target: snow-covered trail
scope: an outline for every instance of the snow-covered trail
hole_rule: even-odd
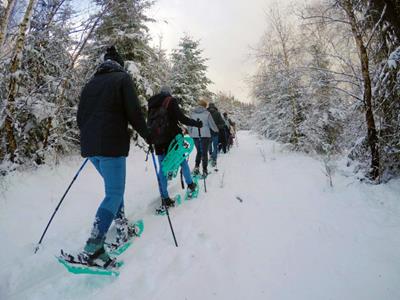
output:
[[[171,216],[180,248],[174,246],[166,217],[154,216],[153,211],[158,202],[157,184],[151,162],[144,163],[144,154],[136,150],[129,158],[126,197],[126,212],[131,219],[144,218],[146,232],[121,258],[126,262],[119,278],[71,275],[53,258],[61,248],[74,250],[82,247],[89,233],[93,217],[103,193],[102,182],[91,164],[86,167],[71,190],[48,232],[41,250],[34,256],[33,248],[66,186],[78,168],[82,160],[74,156],[55,168],[44,167],[37,171],[16,174],[7,180],[7,190],[0,194],[0,299],[253,299],[363,299],[400,299],[400,200],[400,180],[378,186],[369,186],[339,174],[335,176],[333,190],[329,187],[320,162],[300,154],[284,152],[277,143],[260,140],[246,131],[239,134],[239,147],[235,146],[229,154],[220,156],[219,172],[211,174],[207,181],[208,194],[203,191],[198,198],[171,211]],[[182,192],[177,180],[172,185],[171,194]]]

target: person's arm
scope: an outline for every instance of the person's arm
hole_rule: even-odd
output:
[[[216,124],[211,114],[212,113],[209,113],[208,118],[208,122],[210,127],[213,132],[219,132],[218,126]]]
[[[223,130],[224,128],[225,123],[223,118],[221,114],[218,111],[216,115],[217,116],[217,120],[216,120],[219,127],[219,129]]]
[[[175,98],[172,98],[169,105],[170,112],[172,113],[179,122],[187,126],[194,127],[198,127],[199,125],[197,121],[189,118],[183,114],[183,113],[179,107],[179,106]]]
[[[149,132],[143,115],[141,109],[140,104],[135,91],[131,78],[128,75],[123,78],[123,84],[122,88],[123,92],[123,104],[125,109],[125,113],[129,122],[136,131],[145,139],[149,138]]]

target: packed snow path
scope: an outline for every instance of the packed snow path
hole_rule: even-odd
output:
[[[239,134],[239,147],[235,146],[229,154],[220,156],[219,172],[211,174],[207,180],[208,193],[201,187],[199,198],[172,210],[171,216],[180,248],[174,246],[166,217],[155,216],[153,212],[159,201],[157,185],[151,160],[144,162],[145,154],[137,150],[132,152],[128,162],[126,209],[128,216],[133,219],[144,218],[145,230],[143,236],[121,257],[125,263],[119,278],[69,274],[54,258],[60,249],[77,250],[82,247],[89,233],[94,214],[103,195],[102,181],[90,163],[82,172],[66,199],[49,230],[42,247],[37,254],[33,254],[34,247],[60,197],[82,161],[78,156],[65,160],[55,168],[44,167],[34,171],[15,174],[2,183],[7,189],[0,194],[0,299],[172,299],[288,299],[387,300],[400,299],[400,181],[393,181],[387,185],[369,186],[338,172],[334,178],[334,187],[330,188],[321,163],[304,155],[286,152],[276,143],[260,140],[246,131]],[[178,179],[171,186],[172,194],[183,193]]]

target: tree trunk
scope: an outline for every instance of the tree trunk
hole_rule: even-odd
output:
[[[367,126],[368,138],[368,142],[371,153],[371,166],[370,175],[371,179],[378,181],[380,174],[380,161],[378,143],[378,139],[373,111],[372,98],[372,91],[371,80],[369,72],[369,62],[368,53],[363,40],[361,32],[356,19],[353,6],[351,0],[344,0],[342,3],[350,23],[353,35],[358,49],[361,66],[364,85],[364,93],[363,97],[365,109],[365,114]]]
[[[3,47],[5,39],[7,32],[9,20],[11,13],[15,4],[15,0],[8,0],[7,5],[5,9],[4,16],[0,22],[0,53],[2,52],[1,50]]]
[[[17,93],[18,81],[19,76],[17,72],[21,66],[21,55],[23,51],[26,37],[26,32],[28,28],[30,23],[30,19],[32,14],[34,5],[36,1],[34,0],[30,0],[27,7],[22,21],[19,26],[19,31],[13,57],[11,62],[10,71],[9,70],[10,76],[8,88],[8,95],[6,105],[6,116],[4,124],[4,129],[6,141],[6,153],[10,155],[11,161],[15,161],[15,153],[17,149],[17,145],[14,133],[14,128],[15,124],[14,120],[15,114],[15,98]]]

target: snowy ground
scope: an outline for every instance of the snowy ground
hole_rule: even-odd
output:
[[[33,254],[34,247],[59,199],[81,162],[79,157],[70,158],[56,168],[43,167],[38,171],[15,174],[6,181],[7,190],[0,193],[0,299],[183,299],[280,299],[391,300],[400,299],[400,180],[384,185],[372,186],[361,183],[338,172],[334,179],[334,189],[329,187],[321,162],[303,155],[282,151],[280,146],[272,142],[260,140],[246,131],[239,134],[239,146],[220,158],[220,172],[210,175],[207,183],[208,193],[201,192],[199,198],[170,211],[180,248],[174,248],[166,217],[153,216],[153,211],[158,202],[158,192],[152,164],[144,162],[144,154],[138,151],[131,153],[128,164],[126,207],[129,218],[144,218],[145,233],[122,257],[125,263],[119,278],[70,275],[54,258],[60,248],[77,250],[82,247],[89,233],[93,217],[103,193],[102,182],[91,164],[86,167],[71,190],[48,232],[43,246],[37,254]],[[178,181],[171,186],[174,193],[182,192]]]

